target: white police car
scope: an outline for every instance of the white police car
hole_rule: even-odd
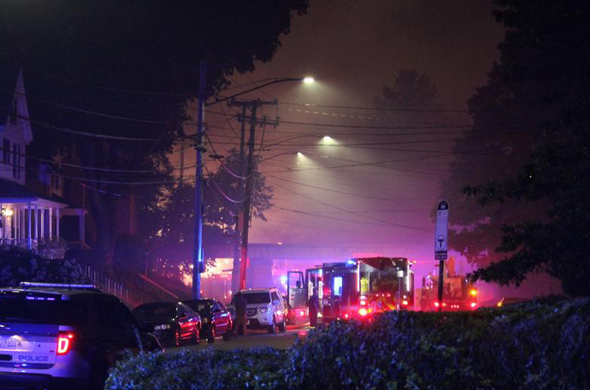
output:
[[[138,324],[129,310],[118,298],[101,292],[92,285],[54,284],[44,283],[21,283],[19,288],[0,288],[0,389],[75,389],[80,388],[103,389],[108,369],[125,351],[154,350],[161,349],[156,339],[144,333],[140,333]]]

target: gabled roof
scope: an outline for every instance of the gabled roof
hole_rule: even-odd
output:
[[[4,64],[0,64],[0,126],[4,125],[7,120],[8,114],[13,98],[18,76],[19,70],[18,68],[10,66]]]

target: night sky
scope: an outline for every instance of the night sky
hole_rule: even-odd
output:
[[[278,116],[285,122],[275,129],[267,127],[264,145],[279,144],[263,152],[260,169],[275,188],[274,209],[267,213],[268,221],[253,220],[250,242],[314,243],[334,245],[355,242],[389,255],[408,256],[431,266],[434,224],[430,215],[441,197],[439,183],[445,179],[454,136],[423,135],[389,136],[372,136],[379,132],[397,133],[422,132],[421,125],[432,123],[471,124],[467,112],[421,115],[401,118],[394,114],[349,108],[354,107],[372,108],[384,85],[392,86],[400,69],[414,69],[429,76],[438,89],[440,105],[446,109],[466,110],[465,103],[477,87],[485,83],[487,72],[498,55],[496,47],[503,37],[503,28],[493,20],[491,1],[380,1],[325,0],[312,1],[307,15],[295,16],[291,33],[281,38],[282,46],[270,63],[258,65],[255,73],[233,77],[232,92],[239,91],[240,85],[272,77],[296,77],[313,75],[318,82],[314,85],[281,84],[250,94],[250,98],[279,99]],[[211,131],[213,143],[222,151],[236,145],[230,129]],[[239,123],[218,115],[208,114],[207,123],[239,129]],[[306,134],[331,135],[333,139],[328,145],[319,138],[306,137]],[[305,107],[293,103],[343,106],[347,108]],[[388,151],[378,150],[374,144],[404,142],[390,146]],[[264,113],[270,117],[276,116],[276,109],[267,107]],[[211,111],[230,113],[229,107],[217,107]],[[406,160],[389,164],[365,165],[390,160]],[[371,129],[390,125],[394,130]],[[328,126],[309,126],[300,123],[314,123]],[[289,141],[280,141],[291,137],[300,137]],[[300,150],[305,156],[293,155]],[[359,164],[364,165],[348,167],[338,166]]]

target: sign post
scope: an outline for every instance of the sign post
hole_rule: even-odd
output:
[[[442,312],[444,283],[445,261],[447,259],[448,239],[448,215],[449,209],[447,201],[441,201],[437,208],[437,213],[435,233],[435,240],[434,244],[435,250],[435,259],[440,261],[439,266],[438,305],[438,310]]]

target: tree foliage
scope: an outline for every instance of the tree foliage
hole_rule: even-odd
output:
[[[180,264],[186,271],[192,262],[194,246],[194,233],[195,229],[194,208],[195,186],[188,184],[183,184],[174,187],[160,198],[156,207],[147,214],[149,233],[149,245],[152,259],[157,260],[155,264],[161,274],[178,273]],[[237,213],[243,206],[243,191],[238,187],[245,184],[241,176],[239,155],[235,149],[230,151],[216,171],[210,173],[206,176],[203,238],[205,257],[220,247],[232,247],[235,234],[235,225]],[[252,202],[253,217],[265,220],[264,212],[271,208],[273,188],[267,185],[264,176],[255,171]]]
[[[3,1],[0,10],[0,61],[21,66],[24,70],[35,140],[29,152],[33,156],[47,159],[59,153],[68,163],[86,167],[100,167],[104,170],[62,168],[58,173],[73,178],[74,186],[85,185],[95,240],[92,244],[100,261],[110,265],[121,226],[121,206],[126,203],[140,218],[140,227],[146,226],[144,216],[156,207],[156,202],[170,190],[172,168],[167,158],[176,140],[184,135],[181,123],[195,115],[185,109],[186,101],[198,91],[198,69],[201,59],[209,62],[207,90],[211,96],[227,84],[226,77],[234,72],[252,72],[257,61],[268,62],[280,46],[280,36],[289,32],[293,15],[307,12],[308,0],[258,0],[253,2],[217,1],[170,1],[156,0],[141,3],[127,0],[108,2],[27,0],[15,2]],[[148,138],[151,142],[116,139],[111,137]]]
[[[395,80],[393,87],[385,86],[382,89],[382,97],[375,98],[375,103],[377,107],[386,108],[391,108],[405,110],[412,110],[433,109],[437,107],[438,101],[438,92],[436,87],[427,74],[419,74],[416,70],[410,69],[400,69]]]
[[[528,144],[531,152],[514,175],[503,175],[495,179],[482,176],[481,184],[465,188],[465,194],[478,199],[480,205],[493,205],[493,209],[486,211],[523,209],[530,212],[521,214],[522,218],[503,227],[501,243],[496,251],[504,254],[501,260],[475,272],[475,279],[518,285],[530,271],[544,271],[561,280],[564,291],[571,295],[590,295],[590,263],[587,255],[589,251],[590,203],[589,197],[590,139],[588,114],[590,110],[590,85],[586,82],[590,77],[590,51],[588,18],[590,14],[590,5],[582,1],[545,2],[537,1],[496,0],[495,17],[506,26],[506,37],[500,48],[502,56],[499,63],[494,66],[487,85],[480,89],[470,102],[477,126],[493,123],[493,116],[515,119],[502,126],[507,129],[518,119],[520,124],[527,124],[530,135],[517,139]],[[518,150],[518,142],[506,143],[502,145],[508,151]],[[508,202],[515,202],[516,206],[506,207]],[[493,105],[487,107],[483,102]]]

